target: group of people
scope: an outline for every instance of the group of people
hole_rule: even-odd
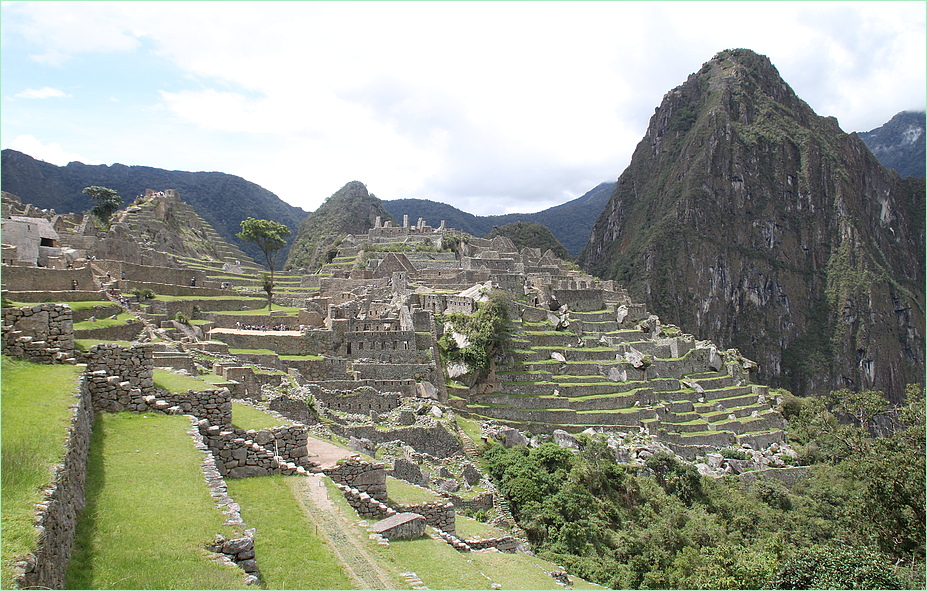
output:
[[[243,330],[247,330],[266,331],[270,330],[277,331],[287,331],[291,329],[288,325],[282,323],[275,325],[271,326],[265,325],[256,325],[244,324],[240,322],[236,322],[236,329]]]

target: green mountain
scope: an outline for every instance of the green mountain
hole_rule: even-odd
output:
[[[365,185],[357,181],[352,181],[333,194],[315,211],[306,216],[299,228],[284,267],[288,270],[302,268],[312,273],[324,264],[330,262],[337,252],[336,248],[342,237],[348,234],[358,234],[365,233],[374,226],[377,217],[381,217],[382,222],[395,220],[375,195],[369,194]]]
[[[410,219],[422,218],[436,226],[444,219],[447,227],[458,229],[475,236],[485,236],[495,227],[521,221],[545,225],[572,256],[578,255],[588,239],[593,223],[601,212],[615,188],[615,183],[602,183],[578,198],[540,212],[523,214],[518,213],[492,216],[478,216],[464,212],[450,205],[422,199],[404,199],[383,201],[383,206],[397,219],[401,219],[405,215],[409,215]]]
[[[682,84],[665,95],[600,218],[579,261],[588,273],[622,282],[633,297],[668,322],[727,347],[734,347],[760,364],[760,382],[783,385],[802,395],[840,388],[883,390],[893,402],[903,399],[905,383],[924,379],[925,296],[924,179],[903,179],[881,165],[856,135],[842,132],[835,118],[818,117],[786,84],[768,58],[743,49],[722,51]]]
[[[540,248],[542,253],[551,250],[558,258],[568,259],[568,251],[554,236],[546,226],[539,224],[519,221],[501,226],[495,226],[485,238],[493,238],[503,236],[509,238],[519,250],[525,248]]]
[[[256,261],[263,261],[263,255],[254,245],[240,242],[234,235],[241,231],[240,222],[249,217],[273,220],[284,224],[295,232],[306,214],[304,210],[287,204],[271,192],[240,177],[218,172],[195,172],[173,171],[144,166],[109,165],[87,165],[74,161],[65,166],[58,166],[41,161],[15,150],[4,149],[0,161],[0,178],[3,190],[18,196],[24,202],[62,213],[87,211],[93,204],[91,198],[81,192],[84,187],[93,185],[104,186],[118,191],[126,205],[147,189],[157,190],[176,189],[182,198],[227,241],[238,246]],[[285,257],[287,250],[283,249],[280,256]]]
[[[858,135],[883,166],[894,169],[903,177],[913,176],[924,177],[927,164],[927,156],[925,152],[925,121],[927,114],[923,111],[917,112],[905,111],[897,114],[885,124],[868,132],[859,132]]]

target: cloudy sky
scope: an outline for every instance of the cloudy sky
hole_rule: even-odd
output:
[[[311,212],[348,181],[360,180],[381,199],[419,198],[445,202],[477,215],[537,211],[578,197],[599,183],[619,177],[661,97],[723,48],[745,47],[769,56],[784,78],[818,114],[836,116],[845,131],[869,131],[901,111],[925,109],[925,2],[189,2],[67,2],[3,2],[0,6],[0,145],[61,166],[68,162],[143,165],[175,170],[227,172],[260,184],[290,203]]]

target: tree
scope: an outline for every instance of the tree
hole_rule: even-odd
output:
[[[108,228],[112,214],[122,205],[123,201],[116,190],[111,189],[99,186],[90,186],[83,189],[82,193],[86,194],[93,198],[95,204],[90,210],[90,214],[95,217]]]
[[[255,244],[263,253],[270,271],[269,278],[263,281],[263,286],[268,296],[268,309],[271,310],[272,300],[272,293],[274,285],[274,273],[278,251],[286,245],[286,240],[292,231],[284,224],[268,220],[249,218],[241,222],[242,231],[236,235],[241,241]]]

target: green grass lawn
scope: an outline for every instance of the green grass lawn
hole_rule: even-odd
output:
[[[32,513],[34,504],[41,501],[43,488],[51,483],[49,467],[61,461],[65,451],[62,442],[66,436],[71,416],[69,405],[74,403],[80,368],[67,365],[42,365],[3,356],[2,361],[2,386],[0,390],[2,414],[2,474],[2,575],[0,586],[5,589],[13,588],[11,562],[33,549],[37,540]]]
[[[471,539],[478,536],[483,539],[487,539],[497,537],[501,537],[508,534],[504,530],[463,515],[458,514],[456,517],[456,525],[457,537],[461,539]]]
[[[188,390],[200,391],[208,389],[213,385],[198,377],[174,374],[167,370],[155,368],[153,371],[153,378],[155,387],[160,388],[172,393],[184,393]]]
[[[89,350],[92,346],[104,343],[113,344],[118,344],[128,348],[132,343],[128,341],[109,341],[98,339],[74,339],[75,348],[79,350],[85,351]]]
[[[387,475],[386,481],[387,491],[387,495],[390,501],[394,503],[405,504],[416,504],[424,502],[435,502],[444,500],[436,494],[432,492]]]
[[[225,517],[216,507],[201,472],[202,453],[196,450],[186,430],[190,427],[189,418],[182,416],[119,413],[97,415],[92,438],[86,489],[87,504],[79,519],[72,558],[66,575],[66,589],[236,589],[242,587],[243,577],[241,570],[212,561],[204,547],[219,533],[228,538],[240,533],[223,524]]]
[[[95,329],[126,324],[126,320],[136,320],[135,316],[126,312],[120,312],[115,319],[107,317],[98,319],[94,321],[87,320],[73,323],[74,331]]]
[[[279,419],[254,407],[233,401],[232,406],[232,423],[234,427],[240,428],[246,430],[262,430],[284,425],[292,425],[291,421]]]
[[[243,349],[229,348],[228,350],[229,354],[233,355],[252,354],[263,354],[276,355],[276,352],[269,349]]]
[[[256,528],[255,549],[264,589],[350,589],[353,585],[324,540],[316,531],[316,527],[304,512],[308,510],[300,501],[299,487],[307,482],[304,477],[275,475],[227,481],[229,493],[241,507],[241,516],[248,528]]]

